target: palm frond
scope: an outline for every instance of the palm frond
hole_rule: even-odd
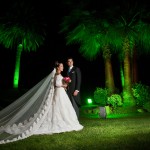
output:
[[[86,58],[90,60],[92,60],[96,58],[100,52],[101,45],[100,45],[99,41],[98,41],[96,36],[89,36],[89,38],[81,43],[81,47],[79,48],[79,52]]]
[[[36,15],[34,8],[30,3],[20,2],[16,2],[11,8],[11,9],[7,11],[6,15],[0,18],[0,43],[4,45],[7,48],[11,48],[11,50],[14,46],[16,48],[20,42],[23,46],[23,50],[28,51],[35,51],[38,47],[44,43],[45,38],[46,34],[45,29],[46,29],[46,25],[45,21],[40,18],[42,17]]]
[[[79,24],[75,29],[68,33],[68,36],[66,37],[67,43],[67,45],[74,43],[80,43],[81,41],[85,41],[84,40],[87,36],[87,31],[86,33],[85,28],[83,24]]]
[[[44,40],[44,37],[35,32],[32,32],[32,30],[27,30],[23,28],[17,26],[13,26],[9,28],[5,28],[5,27],[0,29],[0,43],[1,43],[7,48],[11,48],[15,47],[19,44],[22,43],[23,45],[23,49],[28,51],[32,50],[30,51],[35,51],[39,45],[43,44]]]

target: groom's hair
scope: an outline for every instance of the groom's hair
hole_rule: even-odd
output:
[[[67,59],[72,59],[74,62],[73,57],[70,56],[66,59],[69,60]]]

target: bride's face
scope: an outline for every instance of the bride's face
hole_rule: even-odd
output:
[[[58,68],[59,71],[63,71],[64,67],[62,63],[61,63]]]

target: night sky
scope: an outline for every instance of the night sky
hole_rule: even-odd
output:
[[[36,8],[36,12],[46,18],[47,24],[47,36],[44,45],[39,47],[36,52],[22,52],[20,71],[20,88],[24,88],[28,89],[37,83],[51,72],[55,61],[60,59],[64,63],[65,69],[67,68],[66,64],[66,60],[68,56],[72,56],[74,59],[74,65],[75,65],[81,68],[82,76],[82,84],[81,88],[83,97],[93,96],[93,91],[98,87],[104,87],[104,83],[105,79],[104,74],[104,68],[103,59],[101,55],[97,56],[96,60],[90,61],[88,60],[81,55],[78,50],[79,49],[79,45],[66,46],[66,43],[64,35],[59,33],[59,24],[61,23],[62,17],[68,13],[72,8],[76,6],[80,6],[81,1],[74,1],[75,5],[72,5],[69,0],[66,0],[67,4],[65,6],[62,0],[57,0],[54,2],[48,2],[41,0],[43,1],[36,1],[36,3],[32,0],[32,5]],[[13,75],[15,59],[15,50],[7,49],[0,45],[1,52],[0,67],[0,89],[7,89],[12,88]],[[149,71],[146,66],[150,64],[150,55],[143,55],[138,58],[138,66],[139,80],[145,84],[150,85],[149,75],[150,75]],[[115,82],[117,87],[120,88],[119,75],[118,77],[119,71],[119,67],[117,63],[117,59],[114,55],[113,59],[113,65],[114,75],[116,78]],[[1,15],[2,15],[12,7],[13,1],[8,4],[7,0],[0,6],[1,10]],[[92,8],[96,7],[100,3],[102,7],[102,2],[95,0],[93,0],[91,6]],[[110,5],[114,2],[106,0],[104,6]],[[90,8],[88,4],[86,8]]]

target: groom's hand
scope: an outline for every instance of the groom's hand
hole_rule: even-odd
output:
[[[77,96],[79,91],[75,90],[73,94],[75,96]]]

